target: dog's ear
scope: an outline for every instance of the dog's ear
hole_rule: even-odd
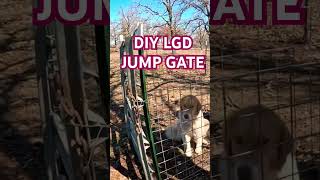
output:
[[[277,149],[277,160],[276,167],[274,168],[281,169],[285,162],[288,154],[292,152],[293,150],[293,142],[289,131],[285,124],[282,124],[281,128],[280,129],[280,140],[279,145]]]

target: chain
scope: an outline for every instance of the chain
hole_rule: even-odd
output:
[[[68,104],[67,101],[63,101],[62,99],[61,104],[62,106],[64,111],[70,117],[70,123],[73,125],[74,129],[74,134],[75,140],[74,138],[73,143],[71,140],[71,145],[73,145],[77,144],[77,152],[79,156],[81,156],[81,152],[80,147],[85,156],[83,157],[87,157],[89,154],[89,147],[88,143],[84,137],[82,136],[80,132],[82,130],[79,128],[83,128],[83,121],[79,113],[71,106],[71,107],[66,104]],[[85,173],[88,171],[88,166],[90,162],[83,166],[82,172]]]
[[[133,111],[135,116],[134,121],[135,119],[134,125],[135,123],[135,129],[138,134],[141,134],[143,130],[140,117],[141,117],[141,115],[140,111],[143,107],[144,106],[144,102],[141,98],[137,97],[139,98],[134,97],[132,93],[129,89],[128,87],[127,89],[127,93],[129,98],[133,105],[132,107],[132,111]]]

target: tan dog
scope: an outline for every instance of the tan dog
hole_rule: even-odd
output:
[[[194,95],[189,95],[182,98],[180,102],[180,109],[177,114],[178,117],[176,123],[172,126],[168,127],[165,131],[166,136],[170,139],[177,140],[177,141],[182,140],[184,144],[186,156],[191,157],[193,152],[191,145],[191,139],[196,143],[196,147],[195,151],[198,155],[202,153],[202,144],[209,144],[208,140],[204,139],[208,137],[209,129],[209,120],[205,119],[201,110],[202,106],[200,102]]]
[[[283,121],[274,112],[263,106],[259,105],[255,105],[243,109],[232,114],[228,119],[226,128],[224,132],[225,142],[225,154],[232,158],[227,160],[224,168],[225,170],[225,180],[276,180],[279,178],[288,177],[283,180],[292,180],[292,163],[293,165],[293,172],[298,174],[296,158],[292,159],[294,151],[292,140],[288,129]],[[299,180],[299,175],[294,175],[294,180]]]

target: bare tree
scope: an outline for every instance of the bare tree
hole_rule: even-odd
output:
[[[120,34],[121,30],[120,27],[120,23],[118,22],[111,22],[110,27],[110,37],[111,45],[115,47],[117,47]]]
[[[138,7],[142,8],[146,13],[147,13],[154,17],[158,17],[162,22],[157,21],[153,28],[166,29],[170,29],[166,32],[169,32],[169,37],[171,37],[177,35],[179,31],[179,26],[181,25],[182,21],[182,16],[186,11],[189,8],[183,3],[181,2],[184,0],[154,0],[156,1],[151,1],[155,4],[145,4],[137,1]],[[172,50],[172,54],[176,54],[174,50]],[[163,7],[161,8],[153,8],[155,7]],[[155,3],[158,3],[157,6]]]
[[[136,9],[132,7],[125,9],[122,8],[119,13],[120,13],[120,18],[119,27],[121,30],[121,34],[125,36],[131,36],[133,33],[139,22],[142,22],[141,18],[139,16]]]
[[[182,2],[182,0],[157,0],[153,3],[158,3],[162,8],[152,8],[155,7],[159,7],[153,4],[144,4],[140,2],[137,3],[139,8],[140,7],[144,9],[143,10],[153,16],[159,17],[162,22],[159,25],[158,21],[157,24],[153,26],[155,27],[153,28],[161,27],[161,28],[165,27],[169,28],[169,34],[167,34],[171,37],[177,34],[179,25],[181,25],[181,18],[183,14],[187,9],[187,7]]]
[[[140,23],[142,23],[144,24],[144,28],[147,32],[153,29],[148,21],[148,19],[141,15],[136,6],[130,6],[129,8],[125,9],[121,8],[120,12],[119,10],[119,15],[120,19],[118,25],[119,30],[120,28],[120,34],[126,36],[132,36],[133,33]]]
[[[186,7],[192,8],[196,11],[195,12],[192,18],[186,21],[188,22],[184,23],[187,25],[185,26],[192,26],[192,32],[196,31],[198,28],[203,27],[208,34],[209,34],[209,26],[210,8],[210,4],[209,0],[182,0]]]
[[[208,40],[209,36],[208,38],[208,34],[207,32],[203,26],[201,26],[195,31],[194,40],[194,41],[202,51],[205,48],[207,51]]]

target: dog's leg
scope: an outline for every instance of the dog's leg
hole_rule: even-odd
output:
[[[197,137],[196,143],[196,147],[195,152],[198,154],[202,154],[202,149],[203,137],[199,136],[201,137]]]
[[[300,180],[299,174],[295,174],[299,172],[298,169],[297,162],[295,157],[294,155],[292,159],[292,153],[289,153],[287,156],[285,164],[283,165],[281,170],[278,174],[278,178],[280,178],[284,180],[289,180],[293,179],[293,177],[287,175],[294,173],[294,180]]]
[[[183,142],[185,147],[185,153],[187,157],[191,157],[192,155],[191,141],[191,137],[187,134],[184,134],[182,140],[183,138]]]

